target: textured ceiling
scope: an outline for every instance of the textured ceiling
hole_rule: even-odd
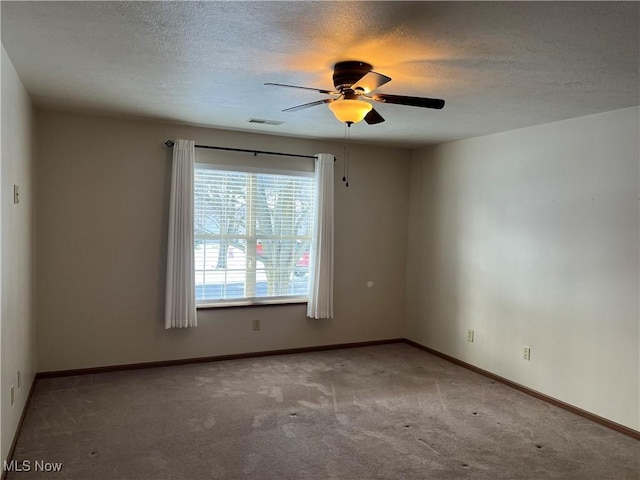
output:
[[[325,98],[316,92],[264,86],[265,81],[332,89],[332,65],[340,60],[361,60],[372,64],[375,70],[394,78],[378,91],[385,93],[443,98],[448,102],[443,110],[375,104],[387,122],[370,126],[360,122],[351,129],[352,139],[408,147],[481,135],[632,106],[639,104],[640,32],[638,2],[132,2],[1,2],[2,42],[17,71],[36,104],[169,120],[224,128],[286,135],[341,139],[345,130],[325,105],[294,112],[280,112],[285,108]],[[249,117],[285,121],[281,126],[247,124]]]

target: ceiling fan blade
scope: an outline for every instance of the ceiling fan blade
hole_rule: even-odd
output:
[[[372,109],[364,118],[364,120],[367,124],[372,125],[384,122],[386,120],[374,109]]]
[[[334,99],[328,98],[329,99],[325,99],[312,102],[292,107],[282,110],[283,112],[292,111],[296,111],[323,104],[330,103],[334,101]]]
[[[351,89],[355,91],[361,91],[366,94],[376,89],[390,81],[391,81],[391,78],[385,75],[372,71],[370,71],[361,78],[356,83],[351,86]]]
[[[315,91],[319,93],[326,94],[332,94],[339,95],[339,93],[337,92],[309,87],[300,86],[284,84],[277,83],[273,83],[269,82],[270,83],[266,83],[263,85],[272,86],[276,86],[292,88],[302,89]]]
[[[421,97],[405,96],[385,94],[375,94],[370,97],[377,102],[395,104],[437,109],[441,109],[445,106],[445,101],[441,99],[437,99]]]

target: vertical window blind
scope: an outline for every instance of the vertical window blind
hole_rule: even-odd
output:
[[[268,173],[257,171],[235,171],[208,164],[197,164],[195,169],[194,188],[195,290],[198,304],[253,303],[306,300],[309,294],[309,251],[311,240],[315,179],[306,172]]]

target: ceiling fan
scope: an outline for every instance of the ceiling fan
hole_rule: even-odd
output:
[[[371,125],[380,123],[386,120],[373,108],[372,104],[362,99],[385,103],[437,109],[443,109],[445,100],[422,97],[405,96],[371,92],[390,81],[390,77],[373,71],[370,64],[358,61],[345,61],[334,64],[333,80],[335,91],[301,86],[276,83],[265,83],[265,85],[311,90],[323,94],[335,96],[334,97],[303,104],[288,108],[282,111],[295,111],[323,104],[327,104],[338,120],[345,123],[349,126],[362,120]]]

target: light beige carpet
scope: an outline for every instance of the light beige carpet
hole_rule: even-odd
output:
[[[246,479],[265,480],[481,479],[640,480],[640,442],[553,406],[405,344],[370,347],[41,380],[36,386],[13,460],[30,462],[31,472],[10,473],[7,479],[148,480]],[[34,461],[63,463],[59,473],[35,472]]]

